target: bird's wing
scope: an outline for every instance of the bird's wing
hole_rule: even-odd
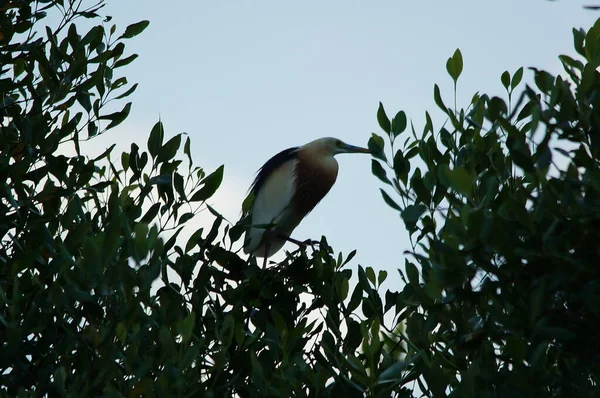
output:
[[[291,148],[278,154],[269,160],[260,170],[251,188],[254,194],[254,201],[247,215],[252,225],[259,225],[278,224],[283,219],[289,218],[288,212],[294,194],[295,180],[294,170],[296,161],[295,154],[298,148]],[[260,245],[265,228],[260,228],[251,227],[246,234],[244,246],[244,252],[253,253]]]

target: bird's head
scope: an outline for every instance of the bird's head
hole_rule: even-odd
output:
[[[349,153],[370,153],[372,152],[368,149],[363,148],[347,144],[339,139],[330,137],[326,137],[317,140],[313,142],[319,146],[321,146],[324,151],[334,156],[338,154]]]

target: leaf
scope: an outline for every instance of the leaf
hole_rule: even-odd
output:
[[[180,218],[178,223],[179,225],[184,223],[188,221],[189,220],[194,217],[194,213],[190,212],[186,212],[188,213],[184,213]]]
[[[504,87],[508,90],[510,83],[510,75],[508,71],[506,71],[502,73],[501,77],[501,81]]]
[[[125,343],[127,339],[127,330],[125,325],[121,322],[119,322],[116,327],[115,332],[118,339],[123,343]]]
[[[202,235],[205,229],[201,228],[200,228],[193,233],[188,240],[185,247],[185,252],[187,253],[203,240]]]
[[[446,113],[448,113],[448,110],[444,104],[442,99],[441,96],[439,87],[436,83],[434,86],[434,98],[435,102],[438,106],[442,110]]]
[[[391,129],[394,137],[396,137],[402,133],[403,132],[404,132],[407,126],[407,119],[406,115],[404,111],[399,111],[396,115],[392,121],[392,125]]]
[[[351,318],[348,318],[347,325],[348,331],[346,337],[343,342],[345,352],[351,352],[355,350],[360,344],[362,340],[362,334],[360,328],[360,324]]]
[[[348,312],[350,313],[354,311],[360,304],[363,298],[363,289],[360,284],[357,284],[354,290],[349,303],[347,307]]]
[[[137,58],[138,58],[138,54],[134,54],[122,59],[120,59],[114,63],[113,68],[114,69],[125,66],[132,62]]]
[[[177,135],[173,137],[162,146],[157,155],[157,162],[165,162],[170,160],[174,158],[180,146],[181,140],[181,134],[177,134]]]
[[[580,56],[585,56],[584,44],[585,40],[585,34],[586,36],[585,30],[581,28],[577,29],[573,28],[572,31],[573,33],[574,47],[578,54],[582,55]]]
[[[204,201],[212,197],[219,187],[222,181],[223,177],[224,166],[222,165],[216,170],[208,176],[201,181],[202,188],[195,193],[191,198],[190,201]]]
[[[367,267],[365,271],[367,278],[371,283],[371,284],[376,285],[376,278],[375,273],[372,267]]]
[[[379,102],[379,106],[377,112],[377,119],[380,127],[389,135],[391,131],[391,124],[389,119],[386,114],[383,106],[381,102]]]
[[[172,179],[173,181],[173,185],[176,191],[183,200],[187,200],[187,196],[185,191],[184,182],[184,177],[180,174],[176,172],[173,175]]]
[[[355,256],[357,252],[356,250],[352,250],[348,255],[344,261],[342,265],[343,266],[349,263]]]
[[[164,325],[160,327],[159,334],[159,341],[161,345],[164,350],[169,355],[174,355],[176,352],[176,348],[170,332],[167,326]]]
[[[348,278],[343,278],[341,279],[339,291],[339,297],[342,301],[346,299],[348,295],[349,289],[349,282]]]
[[[410,170],[410,163],[404,156],[401,150],[398,150],[394,156],[393,163],[394,172],[399,179],[406,184],[408,178],[408,174]]]
[[[450,182],[450,186],[457,191],[469,198],[471,197],[473,188],[473,176],[469,173],[462,167],[456,167],[451,170],[445,167],[445,171]]]
[[[147,224],[151,223],[155,218],[160,208],[161,204],[160,202],[156,202],[158,203],[153,204],[140,221],[141,222]]]
[[[120,37],[120,38],[125,39],[131,38],[141,33],[147,28],[149,24],[149,20],[144,20],[139,22],[138,22],[128,26],[125,30],[125,31]]]
[[[406,274],[408,279],[411,284],[419,285],[420,281],[419,276],[419,272],[416,266],[412,263],[406,260],[405,261],[405,268]]]
[[[426,211],[426,207],[423,205],[409,205],[403,210],[401,215],[403,219],[406,223],[416,223],[424,212]]]
[[[385,203],[389,206],[398,211],[402,211],[401,207],[387,194],[387,192],[380,188],[380,191]]]
[[[191,141],[189,137],[186,137],[186,140],[184,146],[184,153],[187,155],[189,163],[189,167],[191,168],[193,164],[193,159],[192,161],[190,146],[191,148]]]
[[[158,121],[153,127],[149,136],[147,145],[151,156],[155,159],[159,151],[162,146],[163,141],[164,137],[164,130],[162,122]]]
[[[385,171],[381,165],[377,160],[373,159],[372,160],[372,168],[371,166],[372,174],[375,175],[380,180],[385,183],[389,185],[391,185],[391,183],[387,177],[387,175]]]
[[[520,140],[515,140],[513,144],[509,146],[510,154],[511,158],[515,165],[519,166],[525,171],[531,173],[535,171],[535,167],[533,161],[532,156],[526,143]]]
[[[512,78],[510,86],[511,86],[511,91],[515,89],[518,86],[522,79],[523,75],[523,67],[520,67],[514,74]]]
[[[380,270],[378,274],[378,284],[380,285],[387,279],[388,273],[388,272],[384,270]]]
[[[448,59],[446,64],[446,68],[449,74],[452,78],[456,84],[457,81],[462,72],[463,68],[463,62],[462,55],[459,49],[454,52],[453,56]]]
[[[373,133],[368,142],[368,147],[371,152],[373,157],[381,160],[386,161],[386,157],[384,152],[384,148],[385,144],[383,138]]]
[[[128,96],[134,92],[137,88],[138,87],[138,83],[135,83],[128,89],[123,93],[114,98],[116,100],[124,98]]]
[[[89,93],[79,92],[76,94],[76,98],[79,103],[88,113],[91,112],[92,107]]]
[[[128,102],[121,111],[106,115],[103,115],[97,118],[103,120],[111,120],[111,121],[106,128],[108,130],[118,125],[124,121],[129,114],[131,108],[132,102]]]
[[[377,385],[382,384],[393,383],[397,384],[401,382],[403,378],[402,375],[403,371],[407,368],[408,363],[404,361],[397,361],[391,366],[384,370],[379,376],[377,381]]]
[[[113,90],[119,89],[121,87],[127,84],[128,82],[126,77],[122,77],[118,78],[112,82],[110,88]]]
[[[254,200],[254,192],[250,192],[243,201],[242,204],[242,211],[243,213],[247,213],[250,209],[250,208],[253,204]]]
[[[179,332],[182,336],[183,343],[187,343],[191,337],[194,329],[196,318],[196,312],[191,312],[187,317],[179,322]]]

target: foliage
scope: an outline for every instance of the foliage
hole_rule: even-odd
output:
[[[359,268],[359,285],[350,289],[351,270],[342,269],[355,254],[334,256],[325,239],[310,255],[299,249],[275,269],[263,270],[254,259],[243,261],[231,247],[238,241],[245,226],[231,224],[205,202],[216,192],[223,178],[223,166],[208,175],[193,165],[190,140],[180,134],[167,140],[162,123],[157,123],[149,134],[146,150],[134,143],[129,150],[115,157],[112,146],[93,160],[81,153],[80,142],[110,131],[127,117],[131,104],[108,111],[136,89],[123,77],[115,77],[119,69],[134,60],[137,55],[126,55],[124,41],[140,33],[149,24],[144,21],[128,26],[120,36],[108,17],[99,22],[103,1],[84,8],[81,1],[14,1],[1,5],[1,90],[0,179],[3,183],[0,205],[0,389],[11,396],[177,396],[204,395],[220,397],[239,396],[362,396],[365,389],[385,395],[395,390],[406,395],[404,365],[396,361],[394,330],[382,334],[383,304],[377,290],[388,273]],[[210,228],[193,230],[193,217],[201,211],[209,211],[215,219]],[[40,29],[47,14],[60,22],[53,28]],[[361,306],[365,320],[352,313]]]
[[[436,130],[428,112],[422,133],[407,127],[406,116],[400,111],[390,122],[381,104],[377,116],[386,138],[373,135],[370,146],[381,151],[373,164],[373,173],[393,189],[393,195],[382,189],[384,201],[399,212],[411,236],[413,247],[405,264],[406,286],[396,296],[401,309],[396,318],[405,321],[409,357],[420,354],[412,369],[422,377],[421,390],[430,396],[597,396],[600,371],[600,346],[594,332],[600,328],[600,254],[597,243],[600,239],[600,175],[599,171],[600,133],[600,20],[588,31],[573,29],[574,47],[580,59],[560,56],[566,76],[555,76],[533,67],[534,86],[527,85],[518,96],[524,69],[503,73],[500,80],[506,91],[505,98],[475,94],[467,109],[447,106],[436,84],[433,98],[447,120]],[[446,65],[455,85],[462,71],[462,54],[457,50]]]
[[[598,205],[598,166],[600,27],[573,31],[580,60],[561,55],[567,78],[535,70],[535,86],[522,88],[523,70],[501,76],[508,98],[475,95],[467,110],[447,107],[437,86],[433,96],[448,122],[435,131],[430,114],[420,135],[402,110],[390,121],[381,104],[376,116],[387,137],[373,136],[368,145],[376,151],[372,171],[389,188],[381,191],[385,202],[399,213],[412,237],[413,249],[406,261],[403,291],[381,291],[388,272],[357,266],[357,285],[351,285],[350,255],[334,254],[323,237],[318,246],[291,252],[283,262],[263,270],[262,262],[237,256],[244,223],[232,224],[206,203],[217,191],[225,174],[223,166],[208,174],[193,163],[190,139],[180,133],[168,138],[160,121],[150,131],[145,149],[134,143],[120,155],[113,154],[114,145],[93,160],[81,153],[80,142],[110,131],[127,117],[131,103],[121,104],[137,87],[116,74],[137,55],[126,55],[124,42],[145,30],[146,20],[127,27],[122,34],[101,15],[103,0],[84,8],[79,0],[12,1],[0,6],[0,56],[0,182],[0,390],[11,396],[307,396],[357,397],[466,396],[592,396],[597,384],[598,345],[592,331],[598,328]],[[445,65],[456,89],[464,61],[458,49]],[[213,225],[197,229],[194,216],[202,211],[212,214]],[[47,12],[60,22],[53,28],[40,29]]]

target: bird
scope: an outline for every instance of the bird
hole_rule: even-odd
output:
[[[302,246],[303,244],[290,236],[306,215],[310,213],[331,189],[336,180],[338,172],[338,163],[333,156],[344,153],[373,153],[368,149],[347,144],[337,138],[327,137],[317,139],[302,146],[283,150],[267,161],[258,171],[249,191],[253,196],[253,202],[242,215],[243,219],[250,220],[250,225],[245,234],[244,247],[245,253],[266,259],[279,251],[288,240]]]

